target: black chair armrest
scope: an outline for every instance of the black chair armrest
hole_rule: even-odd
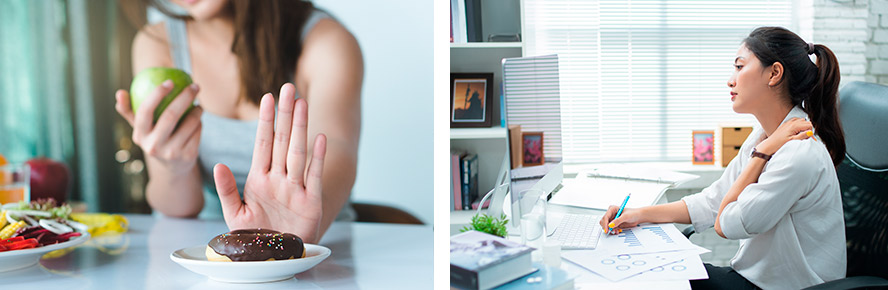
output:
[[[828,282],[806,288],[805,289],[813,290],[836,289],[859,289],[863,288],[872,289],[883,289],[888,288],[888,280],[880,277],[872,276],[856,276],[854,277],[849,277]]]
[[[687,238],[688,238],[695,233],[695,229],[693,225],[690,226],[682,230],[682,234]]]

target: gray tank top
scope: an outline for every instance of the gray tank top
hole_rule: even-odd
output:
[[[199,148],[199,161],[203,183],[204,207],[198,217],[203,218],[222,218],[221,204],[215,186],[213,174],[213,167],[218,163],[222,163],[230,168],[235,178],[239,192],[243,195],[245,182],[251,165],[253,147],[259,120],[241,120],[228,118],[204,111],[201,118],[202,124],[202,130]],[[192,74],[190,53],[189,48],[185,20],[169,17],[165,24],[169,40],[170,51],[175,67]],[[314,10],[304,25],[301,35],[303,39],[312,28],[323,18],[333,18],[321,10]],[[354,221],[355,213],[348,200],[337,217],[336,221]]]

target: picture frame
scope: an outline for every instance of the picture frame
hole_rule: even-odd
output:
[[[699,165],[715,165],[715,139],[714,130],[694,130],[692,133],[692,164]]]
[[[531,166],[542,165],[545,163],[544,150],[544,139],[543,132],[521,132],[522,146],[522,155],[521,153],[522,166]]]
[[[451,88],[450,99],[450,113],[449,113],[451,128],[491,127],[493,123],[492,119],[493,107],[493,73],[451,73],[450,88]]]

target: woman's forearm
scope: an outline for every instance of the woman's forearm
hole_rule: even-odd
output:
[[[679,223],[690,224],[691,222],[688,211],[687,206],[683,200],[660,205],[648,206],[640,209],[643,211],[641,223]]]
[[[725,237],[721,229],[719,220],[724,208],[729,204],[737,200],[741,192],[749,185],[753,183],[756,183],[763,170],[766,160],[759,158],[751,158],[749,162],[738,177],[725,196],[720,204],[714,227],[715,230],[718,235],[724,238]]]
[[[322,237],[326,231],[335,220],[344,205],[349,198],[355,181],[357,160],[356,153],[350,149],[344,148],[339,148],[331,142],[328,145],[322,180],[322,185],[323,191],[322,202],[323,213],[318,236]]]
[[[186,168],[180,173],[175,173],[168,170],[163,170],[163,165],[150,157],[146,157],[149,178],[146,190],[146,198],[149,204],[152,208],[168,216],[177,217],[194,217],[201,212],[204,203],[202,191],[202,180],[197,162],[190,168]]]

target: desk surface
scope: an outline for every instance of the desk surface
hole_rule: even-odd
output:
[[[592,273],[575,264],[562,260],[560,268],[564,269],[570,274],[574,276],[574,283],[577,289],[614,289],[618,288],[623,289],[690,289],[688,280],[662,281],[624,282],[611,282],[598,275]],[[468,225],[472,216],[476,211],[450,211],[450,235],[458,234],[460,229]],[[574,213],[600,215],[604,214],[605,210],[550,204],[548,208],[549,213],[555,214]],[[662,204],[667,203],[666,195],[662,195],[654,204]],[[517,240],[517,236],[509,236],[510,239]]]
[[[7,286],[27,283],[40,289],[239,289],[245,287],[267,289],[315,289],[338,288],[392,289],[392,277],[397,275],[397,289],[431,289],[433,277],[433,238],[431,226],[400,225],[365,223],[334,223],[319,244],[332,249],[332,255],[320,264],[305,272],[296,275],[294,279],[271,283],[253,284],[229,284],[211,281],[176,264],[169,257],[170,253],[181,248],[205,244],[215,236],[229,230],[223,221],[163,218],[157,218],[147,215],[126,215],[130,223],[129,231],[121,235],[95,237],[62,257],[49,259],[43,258],[38,265],[0,274],[1,285]]]

